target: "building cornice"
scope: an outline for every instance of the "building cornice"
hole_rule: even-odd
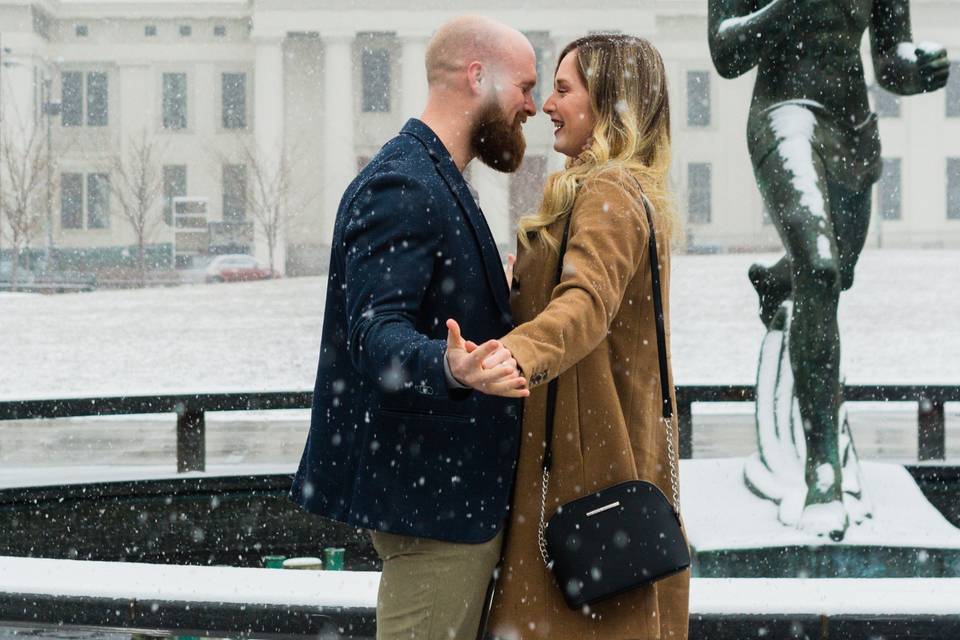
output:
[[[195,2],[179,1],[171,2],[119,0],[96,0],[90,1],[64,0],[40,0],[31,4],[41,5],[54,18],[59,20],[121,18],[127,19],[148,18],[250,18],[253,0],[202,0]]]
[[[269,32],[282,29],[315,32],[323,36],[329,34],[352,34],[359,30],[392,32],[403,31],[403,26],[413,23],[437,26],[463,12],[456,10],[429,10],[412,12],[400,9],[387,9],[376,11],[364,9],[352,10],[315,9],[285,9],[254,10],[252,16],[254,29],[263,29]],[[593,8],[544,13],[522,9],[482,10],[477,13],[503,22],[521,31],[545,31],[583,35],[587,31],[618,28],[628,33],[649,34],[656,30],[656,15],[654,11],[640,8],[628,9],[597,9]]]

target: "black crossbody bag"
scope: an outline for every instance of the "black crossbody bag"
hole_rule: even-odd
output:
[[[662,423],[666,431],[673,503],[652,483],[638,479],[617,484],[561,505],[546,523],[545,519],[547,491],[552,460],[552,447],[558,379],[551,381],[548,387],[546,432],[539,531],[539,546],[543,561],[552,572],[568,606],[573,610],[596,603],[685,570],[690,566],[690,553],[680,524],[677,463],[673,444],[672,407],[667,369],[663,311],[656,239],[650,205],[641,191],[641,196],[650,231],[649,248],[662,400]],[[568,216],[561,244],[557,280],[560,280],[570,224]]]

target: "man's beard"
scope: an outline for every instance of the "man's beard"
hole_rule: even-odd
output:
[[[519,114],[512,123],[507,119],[495,98],[481,108],[474,123],[471,133],[471,143],[473,150],[481,162],[495,170],[505,173],[511,173],[517,170],[523,159],[526,145]]]

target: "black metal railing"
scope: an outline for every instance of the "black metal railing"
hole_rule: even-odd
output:
[[[845,385],[843,393],[846,402],[884,401],[897,402],[918,402],[918,457],[919,461],[944,460],[946,456],[945,402],[960,402],[960,386],[940,385]],[[753,402],[755,398],[755,387],[748,385],[714,385],[710,386],[678,386],[676,391],[680,439],[680,458],[692,458],[693,444],[692,404],[703,402]]]
[[[0,402],[0,421],[106,415],[127,415],[157,413],[176,413],[177,468],[179,472],[200,471],[205,470],[205,413],[212,411],[237,411],[311,408],[312,394],[307,391],[266,392],[107,397],[5,401]],[[920,461],[945,460],[946,453],[945,402],[960,402],[960,386],[938,385],[849,385],[844,388],[844,398],[850,402],[877,401],[918,402],[918,457]],[[693,451],[693,425],[692,404],[697,403],[724,402],[752,402],[755,398],[755,387],[748,385],[692,385],[676,387],[679,424],[681,458],[691,458]]]
[[[246,411],[307,408],[311,407],[312,393],[305,391],[293,392],[270,392],[107,397],[10,401],[0,402],[0,421],[13,420],[91,416],[175,413],[177,417],[176,435],[178,472],[204,471],[206,458],[205,435],[205,413],[213,411]]]

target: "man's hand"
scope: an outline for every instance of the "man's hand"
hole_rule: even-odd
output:
[[[516,361],[505,347],[498,340],[490,340],[478,346],[465,340],[461,334],[459,325],[455,320],[449,319],[446,324],[448,331],[447,351],[446,355],[451,373],[456,380],[485,394],[513,398],[529,397],[526,380],[520,375]]]

